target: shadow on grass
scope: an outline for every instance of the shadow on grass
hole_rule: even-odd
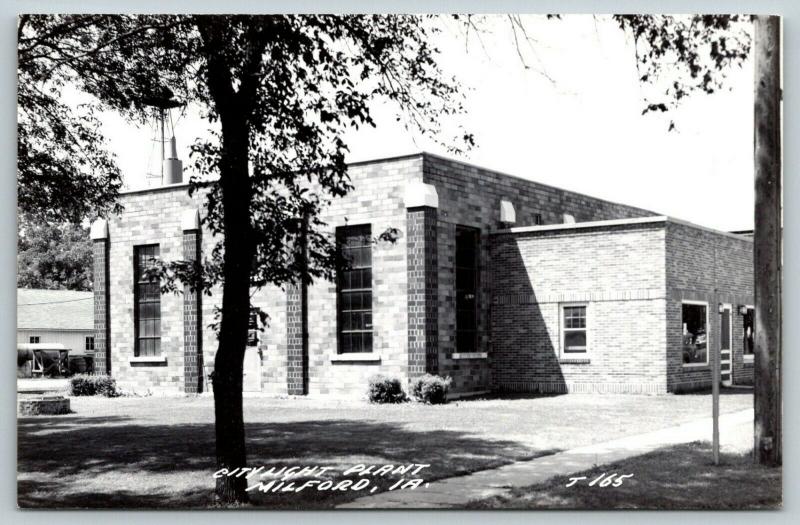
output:
[[[508,392],[498,391],[478,396],[461,398],[456,401],[461,402],[465,402],[481,400],[520,400],[529,399],[550,398],[564,396],[569,394],[563,393],[541,393],[519,392]]]
[[[184,424],[137,424],[124,417],[61,417],[19,418],[18,426],[18,502],[21,507],[96,508],[204,507],[212,504],[214,460],[214,426],[210,423]],[[380,465],[431,464],[419,476],[427,481],[460,475],[557,452],[553,450],[536,450],[514,441],[484,439],[468,433],[444,430],[412,431],[400,424],[370,421],[327,420],[271,423],[247,423],[246,428],[248,458],[251,466],[328,466],[333,468],[331,479],[341,480],[343,470],[359,463]],[[273,508],[327,508],[363,496],[365,492],[337,492],[310,490],[300,494],[286,493],[269,494],[251,493],[255,505]],[[373,479],[377,491],[386,490],[398,477]]]
[[[733,396],[753,396],[754,390],[752,386],[739,386],[735,387],[720,387],[720,397]],[[709,387],[685,392],[676,393],[677,396],[710,396],[712,392],[710,385]]]
[[[752,454],[722,454],[719,465],[713,464],[710,444],[704,441],[660,448],[654,452],[582,472],[554,478],[538,485],[514,488],[509,496],[500,496],[472,502],[466,507],[473,509],[590,509],[709,510],[775,509],[782,506],[782,469],[762,467],[753,463]],[[589,482],[604,473],[634,474],[617,487],[588,486]],[[566,487],[572,477],[587,477],[570,487]]]

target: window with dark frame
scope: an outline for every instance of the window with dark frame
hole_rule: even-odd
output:
[[[708,307],[706,304],[682,303],[682,360],[685,365],[689,365],[708,364],[708,316],[707,318]]]
[[[135,346],[134,355],[138,357],[159,356],[161,352],[160,342],[161,326],[161,298],[160,283],[156,281],[150,281],[145,274],[146,269],[159,255],[159,244],[134,246],[134,286]]]
[[[754,308],[747,307],[746,312],[743,316],[744,340],[743,355],[748,356],[754,356]]]
[[[534,224],[537,225],[543,225],[542,216],[540,213],[536,213],[535,215],[534,213]]]
[[[258,334],[259,330],[258,321],[258,314],[256,309],[251,308],[249,313],[248,326],[248,330],[247,347],[258,347],[259,338]]]
[[[338,353],[369,353],[373,351],[372,310],[372,253],[371,224],[363,225],[339,227],[336,231],[338,249],[342,264],[337,273],[337,327]]]
[[[455,243],[456,303],[456,352],[461,353],[477,352],[478,348],[477,338],[478,312],[478,249],[479,229],[463,226],[457,226]]]
[[[85,350],[94,350],[95,348],[95,340],[94,336],[86,336],[85,339]]]
[[[39,344],[40,342],[40,336],[30,336],[29,338],[29,342],[32,344]]]
[[[562,348],[564,353],[587,353],[587,309],[586,305],[566,305],[562,307],[563,323],[562,334]]]

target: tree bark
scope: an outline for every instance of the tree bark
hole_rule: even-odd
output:
[[[760,464],[775,466],[782,464],[781,334],[782,242],[781,98],[780,18],[775,16],[755,16],[755,220],[754,225],[755,317],[754,402],[755,410],[754,433],[754,461]]]
[[[224,51],[229,44],[229,22],[226,17],[196,16],[196,23],[204,44],[203,49],[207,62],[207,85],[220,121],[221,131],[221,147],[219,167],[224,240],[222,302],[218,350],[215,357],[214,386],[217,470],[225,469],[230,470],[246,467],[246,454],[242,396],[244,355],[246,350],[250,304],[250,279],[255,250],[250,219],[252,196],[252,186],[249,175],[250,119],[253,109],[256,77],[253,70],[245,70],[238,82],[234,81],[230,59]],[[222,476],[216,480],[216,497],[218,502],[226,504],[247,502],[246,479],[234,476]],[[253,45],[252,56],[260,60],[264,45]],[[239,91],[233,87],[239,83]]]
[[[222,197],[224,236],[222,307],[218,348],[215,359],[214,382],[217,469],[231,470],[246,467],[246,456],[242,399],[243,365],[247,336],[250,302],[250,273],[253,255],[249,216],[250,188],[247,161],[248,134],[246,120],[229,116],[223,120],[223,151],[220,169],[220,183],[222,187]],[[217,479],[216,494],[218,501],[225,503],[239,503],[248,501],[245,478],[224,476]]]

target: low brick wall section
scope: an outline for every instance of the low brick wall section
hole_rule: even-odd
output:
[[[22,416],[45,415],[57,415],[68,414],[71,412],[69,399],[59,396],[57,397],[40,397],[21,399],[18,402],[18,413]]]

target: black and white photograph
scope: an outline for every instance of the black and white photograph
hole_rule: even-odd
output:
[[[162,14],[17,14],[16,502],[27,514],[45,509],[368,510],[779,510],[783,508],[782,297],[783,253],[782,20],[779,14],[348,13],[334,8],[317,13],[180,14],[166,1]]]

